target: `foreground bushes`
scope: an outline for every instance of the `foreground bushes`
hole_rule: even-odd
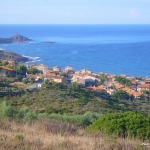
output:
[[[0,105],[0,118],[1,120],[4,119],[14,120],[24,122],[28,122],[30,123],[38,119],[43,118],[47,118],[57,120],[61,122],[71,123],[85,127],[86,126],[90,125],[90,124],[101,116],[101,114],[96,113],[92,113],[88,112],[84,114],[80,115],[73,114],[75,115],[63,114],[64,115],[54,113],[50,114],[44,113],[36,113],[32,111],[27,107],[16,108],[16,107],[8,105],[6,105],[6,102],[2,102]]]
[[[17,108],[13,106],[6,105],[6,102],[2,102],[0,105],[0,119],[1,123],[5,120],[14,120],[20,122],[26,122],[31,123],[36,120],[42,118],[48,118],[51,120],[56,120],[59,122],[70,123],[82,126],[83,127],[87,127],[88,131],[93,132],[101,132],[108,135],[114,135],[120,137],[129,138],[127,137],[132,138],[136,137],[144,140],[149,139],[150,139],[150,118],[142,114],[130,112],[120,113],[114,113],[103,115],[96,113],[92,113],[88,112],[84,114],[76,115],[78,114],[71,114],[73,115],[66,114],[60,115],[62,114],[56,114],[36,113],[30,110],[29,108],[25,107]]]
[[[53,119],[64,122],[71,123],[83,126],[84,127],[89,125],[101,116],[101,114],[96,113],[92,113],[88,112],[87,113],[80,115],[75,115],[77,114],[72,115],[64,114],[63,115],[59,114],[55,114],[53,113],[50,115],[49,116],[50,119]]]
[[[6,102],[2,102],[0,105],[0,119],[3,120],[7,119],[12,120],[27,122],[29,122],[30,123],[38,118],[38,114],[35,114],[37,113],[31,111],[29,108],[25,107],[19,108],[21,109],[12,106],[6,105]]]
[[[95,132],[101,132],[110,135],[112,134],[121,137],[127,137],[131,138],[136,137],[142,139],[150,139],[150,118],[149,118],[146,116],[141,114],[130,112],[126,112],[124,113],[119,113],[109,114],[105,115],[98,119],[94,122],[88,127],[88,131]]]

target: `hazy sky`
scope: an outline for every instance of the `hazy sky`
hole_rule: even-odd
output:
[[[150,24],[150,0],[0,0],[0,24]]]

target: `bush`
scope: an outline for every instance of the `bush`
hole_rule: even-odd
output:
[[[37,113],[31,111],[29,108],[25,107],[19,108],[21,109],[12,106],[6,105],[6,102],[5,101],[1,103],[0,106],[0,119],[8,119],[13,120],[26,122],[30,123],[37,119],[38,119],[38,114],[35,114]]]
[[[24,121],[30,123],[31,123],[37,119],[38,119],[38,115],[35,113],[30,111],[26,113],[24,117]]]
[[[22,81],[25,85],[26,84],[29,82],[27,78],[23,78]]]
[[[54,119],[65,122],[70,123],[78,124],[79,125],[84,126],[84,127],[89,125],[94,121],[102,115],[97,113],[92,113],[88,112],[82,115],[71,115],[63,114],[65,115],[56,114],[52,114],[48,117],[51,119]]]
[[[90,125],[87,129],[91,132],[101,132],[110,135],[112,134],[121,137],[128,137],[130,138],[137,137],[141,139],[149,139],[150,137],[150,118],[142,114],[131,112],[126,112],[124,113],[117,113],[104,115],[104,116],[98,119]]]
[[[34,74],[34,75],[38,73],[42,73],[43,72],[35,68],[29,68],[27,71],[28,74]]]
[[[8,106],[7,107],[6,102],[2,102],[0,105],[0,118],[3,119],[7,119],[5,118],[11,119],[15,118],[17,111],[14,107]]]

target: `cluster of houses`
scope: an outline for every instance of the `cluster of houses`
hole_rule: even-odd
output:
[[[32,74],[26,74],[27,79],[28,78],[32,78],[36,81],[38,81],[40,79],[49,80],[53,81],[57,83],[67,84],[75,82],[81,84],[85,85],[86,88],[90,91],[105,91],[111,95],[117,91],[120,90],[126,91],[128,94],[133,96],[136,98],[137,98],[141,97],[144,92],[149,91],[150,91],[150,79],[146,79],[142,78],[142,80],[135,77],[128,77],[124,75],[120,75],[131,81],[131,85],[129,86],[123,85],[114,80],[116,75],[110,74],[105,74],[106,76],[106,81],[102,84],[100,86],[100,77],[99,79],[100,73],[94,73],[91,71],[87,69],[83,69],[79,71],[74,71],[72,67],[68,66],[63,69],[63,71],[60,67],[56,66],[52,67],[54,68],[50,68],[47,66],[42,64],[38,65],[37,64],[33,64],[33,65],[26,66],[29,68],[35,68],[43,72],[34,75]],[[0,66],[0,74],[6,75],[7,74],[9,75],[15,71],[15,70],[8,68],[7,68]]]
[[[99,77],[100,73],[94,73],[91,71],[87,69],[83,69],[78,71],[74,71],[72,67],[68,66],[66,67],[62,70],[60,67],[56,66],[50,69],[48,66],[42,64],[40,65],[32,65],[29,67],[34,67],[43,72],[43,74],[32,75],[28,74],[27,73],[27,78],[33,78],[34,76],[35,80],[38,80],[40,78],[49,79],[54,81],[54,82],[66,84],[64,83],[72,83],[74,82],[85,85],[88,90],[91,91],[105,91],[111,95],[117,91],[120,90],[126,91],[128,94],[133,96],[136,98],[140,98],[145,91],[150,91],[150,80],[148,79],[138,79],[135,77],[128,77],[124,75],[120,75],[131,81],[131,85],[129,86],[123,85],[114,80],[116,75],[110,74],[105,74],[107,78],[105,82],[103,84],[99,85],[100,79]]]
[[[37,74],[35,75],[27,74],[27,78],[35,78],[33,79],[37,80],[41,78],[52,80],[55,82],[60,83],[64,83],[62,84],[74,82],[82,84],[86,84],[90,83],[94,85],[95,85],[96,80],[97,81],[99,81],[99,79],[95,77],[97,76],[89,70],[87,69],[85,69],[75,72],[72,67],[68,66],[67,66],[62,70],[60,67],[56,66],[52,67],[54,68],[48,68],[48,66],[42,64],[40,65],[32,65],[27,67],[32,67],[42,71],[44,73]]]

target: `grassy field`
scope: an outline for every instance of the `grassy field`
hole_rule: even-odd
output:
[[[149,146],[143,146],[140,144],[143,142],[136,139],[127,139],[108,137],[101,135],[93,135],[86,133],[84,129],[78,126],[76,126],[72,124],[64,123],[54,120],[38,120],[31,124],[19,123],[7,121],[1,122],[0,127],[0,149],[3,150],[148,150]]]

